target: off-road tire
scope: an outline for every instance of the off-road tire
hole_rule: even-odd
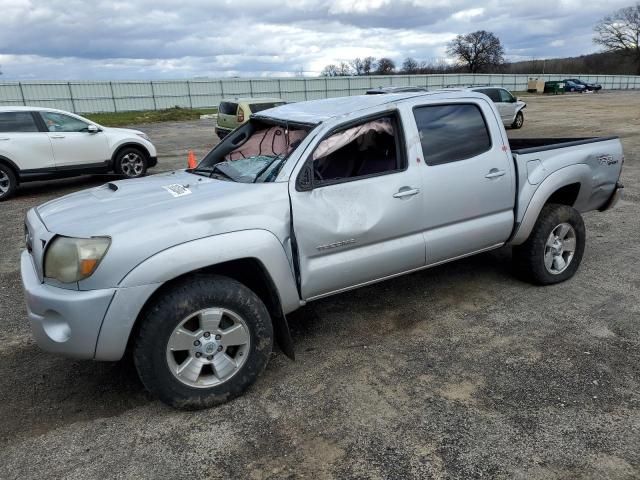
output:
[[[14,194],[18,184],[17,179],[15,173],[13,169],[2,163],[0,163],[0,182],[2,182],[0,190],[0,202],[8,199]]]
[[[145,176],[148,168],[148,157],[142,150],[132,147],[127,147],[118,152],[114,162],[114,171],[118,174],[130,179],[135,178],[139,178]],[[135,167],[131,160],[132,157],[136,158]]]
[[[240,395],[253,383],[266,367],[273,347],[273,327],[267,308],[255,293],[242,284],[230,278],[217,275],[199,275],[186,278],[167,287],[145,308],[134,340],[133,357],[141,381],[149,391],[163,402],[173,407],[188,410],[202,409],[226,402]],[[243,318],[249,330],[250,342],[246,360],[234,375],[219,385],[206,388],[191,387],[178,380],[171,371],[167,357],[167,345],[174,330],[183,319],[194,313],[209,308],[221,308],[234,311]]]
[[[524,243],[513,248],[513,261],[515,273],[521,278],[532,283],[542,285],[548,285],[562,282],[572,277],[578,269],[584,252],[586,231],[583,220],[579,212],[570,206],[558,204],[547,204],[543,208],[529,237]],[[575,232],[575,249],[573,257],[565,270],[557,274],[550,273],[545,266],[544,258],[547,240],[556,227],[564,222],[572,226]]]
[[[521,110],[516,114],[516,116],[513,123],[511,124],[511,128],[514,129],[521,129],[524,123],[524,116]]]

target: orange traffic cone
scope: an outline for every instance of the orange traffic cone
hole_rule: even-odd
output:
[[[197,167],[197,161],[194,152],[191,150],[189,150],[188,153],[188,168],[193,169]]]

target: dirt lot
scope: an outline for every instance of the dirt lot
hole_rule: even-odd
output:
[[[32,341],[23,304],[17,260],[23,241],[22,218],[27,209],[59,195],[104,182],[104,178],[88,177],[24,187],[15,199],[0,205],[0,478],[103,478],[107,477],[166,478],[488,478],[543,479],[566,478],[640,478],[640,242],[640,92],[530,98],[524,128],[511,136],[548,136],[621,135],[627,156],[623,175],[627,197],[613,212],[587,214],[587,250],[577,277],[559,286],[539,288],[515,280],[510,273],[510,251],[503,249],[313,303],[290,316],[298,356],[294,363],[276,351],[264,375],[245,396],[218,408],[194,413],[175,412],[147,396],[128,361],[110,364],[74,361],[41,352]],[[211,121],[136,126],[148,132],[159,148],[161,169],[184,165],[187,147],[201,155],[214,141]]]

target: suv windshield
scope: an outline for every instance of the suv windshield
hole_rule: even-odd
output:
[[[193,173],[211,176],[218,174],[234,181],[246,183],[258,183],[273,182],[289,156],[307,135],[309,130],[297,126],[290,128],[278,125],[270,125],[253,120],[237,131],[229,140],[221,143],[208,154]],[[244,136],[244,140],[238,141]]]

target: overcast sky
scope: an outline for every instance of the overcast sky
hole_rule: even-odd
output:
[[[407,55],[423,61],[445,57],[445,44],[456,35],[482,29],[497,33],[510,60],[580,55],[598,50],[592,43],[592,27],[597,20],[616,9],[632,4],[634,0],[610,0],[606,2],[590,0],[489,0],[484,2],[469,0],[130,0],[0,0],[0,63],[3,73],[0,80],[65,79],[150,79],[232,76],[292,75],[300,71],[315,75],[327,64],[364,56],[390,57],[400,64]]]

